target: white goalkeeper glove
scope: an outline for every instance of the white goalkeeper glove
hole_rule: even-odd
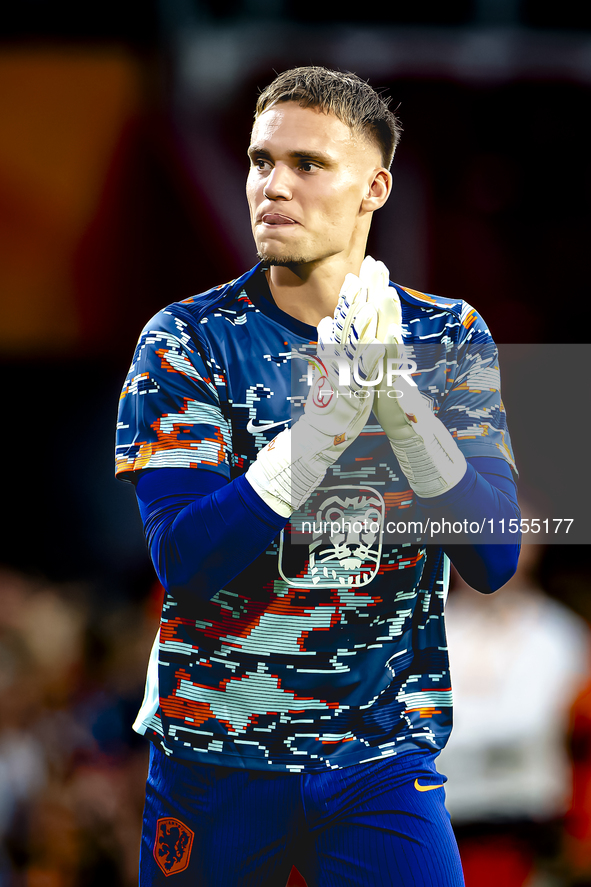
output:
[[[376,368],[383,358],[385,348],[376,340],[377,310],[367,303],[367,289],[362,286],[358,277],[348,274],[341,290],[333,318],[325,317],[318,326],[318,344],[316,358],[311,361],[315,369],[313,383],[304,406],[304,414],[291,428],[283,431],[261,450],[245,476],[262,499],[279,514],[288,517],[305,502],[323,479],[327,470],[358,435],[367,422],[373,403],[373,387],[363,387],[362,382],[375,377]]]
[[[453,488],[466,473],[466,460],[449,431],[433,413],[415,385],[404,375],[398,375],[393,379],[392,367],[404,368],[405,359],[401,323],[401,307],[397,291],[389,285],[389,273],[385,265],[368,256],[364,260],[360,272],[361,285],[368,290],[368,302],[378,310],[377,339],[386,345],[385,367],[382,380],[375,393],[374,413],[387,436],[401,468],[414,492],[422,498],[433,498]]]

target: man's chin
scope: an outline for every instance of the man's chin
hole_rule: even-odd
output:
[[[291,267],[296,265],[300,265],[308,263],[310,259],[304,256],[295,254],[291,255],[278,255],[266,252],[258,251],[257,254],[259,259],[267,266]]]

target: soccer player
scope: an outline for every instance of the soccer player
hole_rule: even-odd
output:
[[[258,98],[251,140],[247,195],[260,263],[238,279],[164,309],[146,324],[122,393],[118,425],[117,473],[135,486],[150,553],[165,592],[161,624],[150,659],[145,698],[134,728],[152,740],[141,852],[141,883],[218,887],[283,886],[294,863],[312,887],[356,885],[462,885],[461,866],[435,761],[451,730],[451,691],[443,616],[450,558],[470,586],[492,592],[510,578],[517,564],[518,542],[493,545],[491,537],[432,538],[432,528],[445,525],[494,527],[519,516],[512,472],[513,460],[500,393],[497,351],[480,316],[470,306],[390,284],[385,266],[364,255],[372,216],[389,199],[390,166],[400,131],[398,121],[375,90],[356,76],[310,66],[284,72]]]

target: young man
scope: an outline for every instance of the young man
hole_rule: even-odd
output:
[[[251,141],[247,189],[253,232],[261,262],[240,279],[160,311],[142,333],[122,396],[118,428],[117,468],[120,478],[134,482],[153,564],[166,590],[161,625],[149,666],[146,696],[135,727],[153,741],[142,839],[141,884],[156,885],[173,875],[178,885],[283,885],[295,863],[310,885],[462,885],[461,867],[434,761],[451,730],[451,696],[443,616],[450,557],[468,583],[485,592],[501,586],[515,570],[519,544],[486,545],[478,534],[465,545],[427,544],[434,524],[479,525],[518,517],[509,440],[499,390],[496,349],[482,320],[469,306],[389,284],[386,268],[364,254],[371,218],[391,193],[390,165],[399,134],[398,122],[378,95],[355,75],[305,67],[281,74],[259,97]]]

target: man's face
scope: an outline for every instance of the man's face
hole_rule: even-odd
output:
[[[349,256],[361,237],[366,238],[367,213],[362,210],[362,201],[367,195],[375,170],[381,167],[380,150],[366,139],[355,134],[333,114],[326,114],[314,108],[303,108],[293,101],[274,105],[258,117],[253,127],[249,155],[251,163],[247,183],[247,191],[253,234],[260,257],[271,264],[288,265],[315,262],[342,253]]]

